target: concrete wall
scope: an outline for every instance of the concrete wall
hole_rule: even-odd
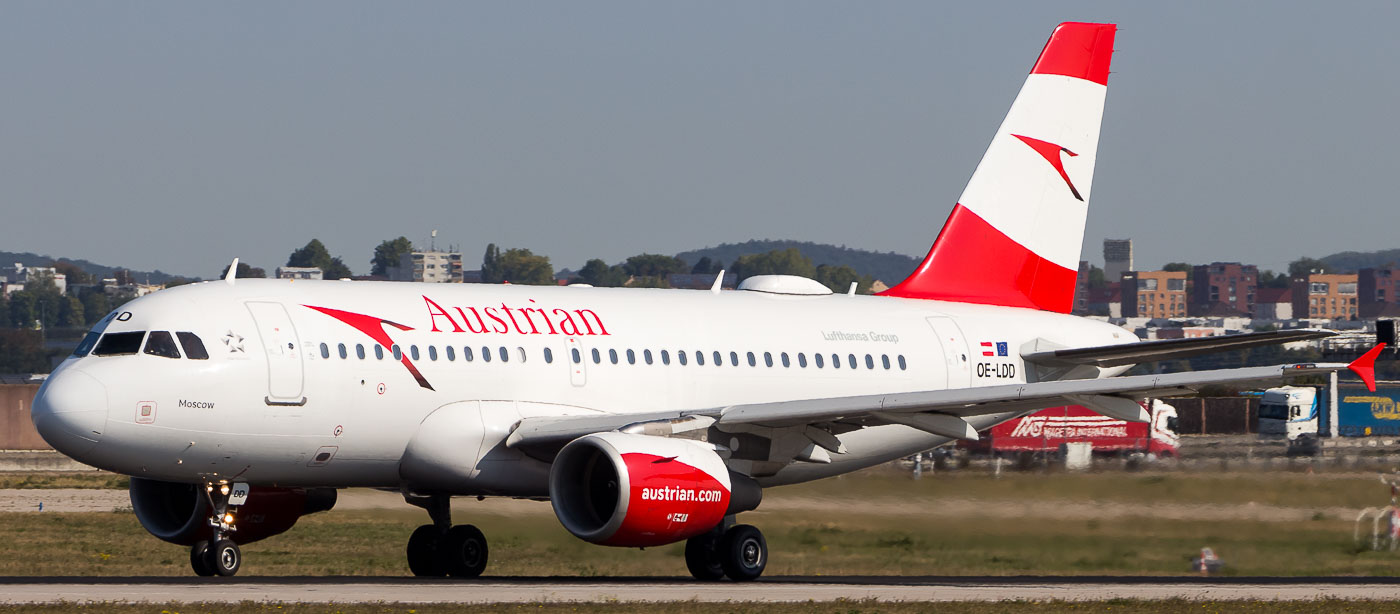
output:
[[[0,450],[47,450],[51,447],[44,442],[35,429],[30,417],[30,407],[40,385],[36,383],[10,385],[0,384]]]

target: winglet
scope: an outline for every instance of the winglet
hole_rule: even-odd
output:
[[[722,290],[722,286],[725,274],[725,272],[722,268],[717,275],[715,280],[710,289],[711,293],[719,294]]]
[[[235,282],[237,269],[239,262],[239,258],[234,258],[223,280],[229,285],[232,286]]]
[[[1387,343],[1379,343],[1374,347],[1363,355],[1348,365],[1349,369],[1360,377],[1369,391],[1374,392],[1376,389],[1374,366],[1376,359],[1385,348]]]

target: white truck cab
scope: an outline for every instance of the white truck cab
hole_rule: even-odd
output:
[[[1263,394],[1259,411],[1258,430],[1262,437],[1284,437],[1291,443],[1306,435],[1316,436],[1319,428],[1319,406],[1317,396],[1317,389],[1309,387],[1284,386],[1265,390]]]

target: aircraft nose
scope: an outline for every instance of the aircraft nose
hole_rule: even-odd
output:
[[[52,375],[37,394],[31,409],[31,417],[41,437],[58,451],[75,458],[91,450],[100,439],[106,425],[108,413],[107,389],[96,379],[85,372],[66,369]]]

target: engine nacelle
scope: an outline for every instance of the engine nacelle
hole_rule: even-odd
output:
[[[200,485],[152,480],[132,477],[130,481],[130,497],[134,511],[141,525],[154,536],[165,541],[181,545],[189,545],[212,538],[212,528],[208,523],[212,508]],[[237,529],[228,536],[236,543],[246,544],[279,534],[291,528],[301,516],[331,509],[336,502],[337,494],[333,488],[301,489],[251,487],[247,503],[237,508],[235,525]]]
[[[691,440],[612,432],[587,435],[571,442],[560,451],[551,468],[549,490],[554,511],[564,528],[585,541],[604,545],[632,547],[664,545],[699,535],[718,525],[726,515],[756,508],[761,499],[761,488],[749,477],[731,473],[710,444]]]

